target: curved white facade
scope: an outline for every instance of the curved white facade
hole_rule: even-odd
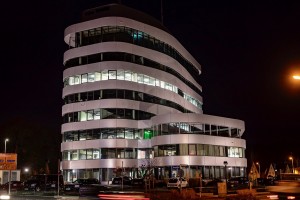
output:
[[[64,63],[65,69],[63,75],[64,86],[62,96],[65,103],[62,108],[63,121],[61,150],[63,155],[62,168],[66,181],[71,181],[80,177],[94,177],[106,182],[116,175],[116,169],[123,167],[127,175],[134,177],[141,176],[141,165],[151,165],[157,178],[176,176],[179,166],[183,164],[187,166],[186,175],[193,178],[199,169],[204,178],[225,178],[224,160],[228,163],[226,174],[232,176],[244,176],[247,165],[245,156],[246,142],[241,137],[245,129],[244,122],[239,120],[207,115],[203,114],[202,108],[203,100],[201,96],[202,88],[197,81],[201,72],[201,66],[179,42],[163,28],[155,27],[135,18],[133,12],[132,17],[114,16],[108,12],[102,17],[72,25],[66,28],[64,40],[71,48],[64,53]],[[125,6],[118,5],[108,5],[109,10],[116,7],[127,10]]]

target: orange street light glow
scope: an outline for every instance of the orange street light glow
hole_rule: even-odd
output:
[[[300,80],[300,76],[298,75],[294,75],[293,78],[297,80]]]

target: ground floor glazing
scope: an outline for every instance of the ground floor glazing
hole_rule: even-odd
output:
[[[179,169],[182,168],[184,172],[184,177],[189,178],[197,178],[201,175],[203,179],[213,179],[215,178],[222,179],[239,176],[246,177],[246,167],[214,166],[186,166],[182,167],[178,166],[153,167],[145,167],[138,168],[104,168],[82,169],[73,169],[63,170],[64,178],[66,182],[70,182],[74,181],[79,178],[95,178],[99,179],[103,183],[111,183],[113,178],[121,175],[128,176],[135,178],[143,177],[147,170],[147,168],[153,171],[154,175],[157,180],[161,180],[166,179],[173,177],[179,176]]]

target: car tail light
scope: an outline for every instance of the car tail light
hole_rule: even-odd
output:
[[[268,195],[267,197],[270,199],[279,199],[278,196],[279,195]]]
[[[296,199],[295,196],[287,196],[287,199]]]

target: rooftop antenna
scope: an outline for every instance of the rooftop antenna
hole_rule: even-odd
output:
[[[163,0],[161,0],[161,22],[163,26]]]

